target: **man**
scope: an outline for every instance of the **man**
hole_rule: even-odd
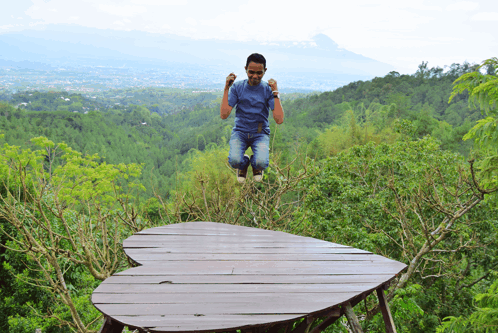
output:
[[[232,167],[237,169],[237,179],[239,183],[245,183],[249,163],[252,167],[253,180],[258,182],[262,180],[264,170],[269,166],[269,155],[270,129],[268,119],[270,108],[277,124],[283,123],[284,117],[284,112],[281,104],[276,81],[271,78],[266,84],[262,79],[266,71],[266,60],[261,54],[255,53],[248,56],[245,68],[248,79],[234,83],[237,76],[233,73],[227,76],[225,85],[223,98],[220,109],[220,117],[225,120],[230,114],[234,106],[236,106],[235,119],[235,124],[231,134],[230,143],[230,150],[228,158],[229,163]],[[254,154],[250,157],[244,153],[250,147]]]

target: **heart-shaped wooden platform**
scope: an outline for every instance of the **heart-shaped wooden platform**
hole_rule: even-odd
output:
[[[123,244],[126,254],[141,266],[118,273],[107,279],[93,292],[92,301],[101,312],[126,326],[159,332],[198,331],[227,331],[249,327],[264,327],[272,323],[292,322],[299,318],[329,310],[362,295],[366,295],[385,284],[406,268],[405,264],[365,251],[312,238],[254,228],[210,222],[189,222],[158,227],[142,231],[126,239]]]

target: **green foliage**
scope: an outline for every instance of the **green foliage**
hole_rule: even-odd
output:
[[[496,70],[498,67],[498,58],[491,58],[486,60],[472,72],[464,74],[457,79],[454,83],[455,85],[449,101],[450,101],[458,94],[460,94],[467,90],[469,94],[469,107],[479,107],[483,112],[488,113],[490,112],[495,113],[496,105],[498,98],[498,76],[494,74],[482,74],[480,70],[485,67],[491,67]]]
[[[64,93],[18,93],[11,104],[0,103],[0,131],[5,134],[0,167],[0,177],[7,186],[0,189],[3,198],[17,195],[19,210],[0,221],[3,232],[0,243],[12,249],[0,249],[0,298],[0,319],[5,323],[0,329],[29,330],[36,326],[48,332],[68,331],[77,316],[86,330],[95,330],[97,314],[87,298],[100,279],[124,266],[122,253],[116,247],[125,236],[149,225],[192,220],[211,220],[300,233],[362,248],[409,263],[431,237],[441,240],[422,255],[416,270],[390,297],[393,316],[399,331],[414,332],[434,331],[444,316],[469,318],[474,295],[484,293],[482,279],[495,266],[497,254],[496,201],[491,197],[452,223],[456,195],[464,207],[473,193],[482,193],[474,187],[463,157],[455,152],[467,154],[471,143],[460,140],[482,116],[479,110],[467,108],[469,96],[473,107],[481,100],[490,107],[483,110],[485,117],[494,117],[493,104],[485,97],[474,100],[469,89],[450,97],[453,82],[461,75],[473,74],[475,66],[453,64],[446,72],[423,63],[415,75],[400,75],[394,71],[382,78],[355,82],[331,92],[283,100],[286,118],[284,124],[277,126],[271,121],[271,163],[262,184],[247,183],[243,187],[236,182],[234,172],[226,163],[228,152],[227,142],[233,123],[233,114],[227,121],[219,118],[219,94],[190,93],[182,90],[145,88],[103,92],[94,98]],[[66,269],[65,283],[70,296],[64,305],[48,288],[52,273],[44,275],[48,260],[14,253],[23,246],[7,241],[6,232],[22,243],[31,244],[26,233],[18,232],[14,224],[33,227],[45,213],[54,231],[67,238],[80,237],[82,242],[92,242],[84,233],[92,231],[96,236],[92,250],[87,253],[68,241],[41,243],[74,253],[73,258],[84,258],[95,265],[73,263],[60,252],[56,261]],[[467,136],[493,149],[495,123],[485,118]],[[494,96],[492,63],[487,64],[483,91],[476,85],[476,94]],[[364,329],[383,332],[382,318],[365,313]],[[99,256],[106,241],[114,261],[105,263],[109,270],[100,270],[105,260]],[[329,332],[346,332],[343,323],[337,323]],[[116,224],[104,231],[101,217]],[[68,324],[63,327],[56,321],[46,314],[56,315]],[[487,164],[479,164],[481,178]],[[366,304],[371,308],[376,300],[368,298]],[[35,202],[41,203],[43,208],[37,210]],[[77,232],[79,225],[84,232],[82,236]],[[75,312],[67,304],[75,304]]]
[[[302,221],[300,230],[318,238],[363,249],[407,263],[410,267],[400,278],[393,290],[402,290],[416,283],[428,289],[424,293],[412,294],[412,299],[397,302],[400,318],[412,315],[418,319],[409,325],[404,319],[398,322],[408,332],[426,332],[439,323],[435,314],[464,313],[471,294],[463,292],[461,284],[475,280],[485,266],[488,270],[497,254],[497,230],[493,212],[473,207],[482,200],[482,196],[475,196],[477,189],[472,185],[470,172],[461,156],[441,149],[438,142],[429,136],[420,140],[399,141],[392,144],[375,144],[371,142],[363,146],[355,146],[317,164],[312,172],[314,176],[303,182],[308,191],[304,204],[296,213],[296,221]],[[442,298],[438,295],[452,293],[451,297]],[[424,313],[416,311],[417,307],[423,309]],[[443,278],[453,282],[443,282]]]
[[[484,186],[489,189],[494,188],[498,186],[498,109],[496,108],[498,99],[498,75],[494,74],[498,66],[498,57],[485,60],[474,72],[464,74],[455,81],[453,91],[450,97],[449,101],[459,94],[468,91],[469,97],[469,107],[479,107],[486,118],[479,120],[475,126],[463,137],[463,140],[474,139],[474,146],[476,150],[476,155],[483,159],[477,163],[481,172],[480,176],[484,178],[485,182]],[[480,73],[483,68],[488,68],[488,74]]]
[[[404,288],[396,290],[394,297],[390,303],[391,313],[398,332],[411,332],[414,330],[406,323],[413,323],[422,324],[422,318],[424,312],[417,302],[417,297],[423,290],[423,286],[415,283]],[[385,332],[385,325],[383,317],[380,312],[369,321],[364,321],[364,332],[376,332],[381,333]],[[371,301],[375,302],[377,301],[373,295]]]
[[[23,109],[31,111],[68,111],[72,112],[76,111],[81,113],[98,108],[103,107],[94,100],[85,98],[80,94],[70,94],[66,92],[57,92],[53,91],[47,92],[31,91],[29,92],[20,92],[13,94],[9,102],[14,105],[18,106]]]
[[[230,224],[243,225],[275,230],[285,230],[289,231],[295,208],[301,204],[305,190],[300,183],[304,178],[310,177],[306,170],[306,165],[298,165],[302,160],[301,155],[290,164],[286,165],[280,160],[279,155],[270,155],[270,167],[266,169],[262,183],[255,183],[249,178],[243,186],[236,181],[235,170],[230,167],[227,160],[228,152],[227,144],[220,147],[211,144],[205,151],[192,150],[187,161],[190,171],[179,175],[178,185],[169,200],[158,195],[158,199],[162,204],[163,220],[170,221],[184,221],[207,220]]]
[[[495,332],[498,328],[498,280],[495,280],[487,292],[475,295],[476,310],[468,317],[461,316],[457,317],[451,316],[445,318],[441,325],[437,328],[437,333],[456,333],[472,331],[478,333],[488,333]]]
[[[2,307],[4,318],[8,316],[8,329],[23,331],[42,327],[48,332],[66,332],[70,329],[82,333],[97,329],[100,314],[90,302],[89,296],[98,283],[126,266],[121,246],[122,240],[149,225],[138,215],[134,202],[144,187],[133,178],[140,176],[141,167],[133,164],[114,165],[99,161],[98,155],[84,155],[63,144],[56,144],[44,137],[38,137],[31,140],[38,149],[32,150],[6,144],[0,149],[0,177],[3,190],[0,196],[0,220],[2,269],[0,275],[8,277],[7,283],[11,286],[0,293],[6,304]]]

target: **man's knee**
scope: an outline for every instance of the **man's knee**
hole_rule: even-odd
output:
[[[264,156],[258,156],[258,157],[254,159],[254,162],[253,167],[258,170],[265,170],[269,165],[269,155],[268,157]]]
[[[241,159],[238,157],[230,157],[229,155],[228,161],[231,167],[237,169],[239,169],[242,163],[242,159]]]
[[[228,158],[228,161],[231,167],[237,169],[241,169],[241,168],[246,166],[249,161],[248,161],[246,156],[244,154],[241,158],[239,155],[235,156],[231,156],[231,154]]]

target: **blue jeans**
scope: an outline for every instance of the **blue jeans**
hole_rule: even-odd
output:
[[[231,136],[229,144],[230,148],[228,159],[229,164],[234,168],[242,170],[248,168],[249,162],[254,170],[263,170],[267,168],[269,164],[269,151],[270,135],[263,133],[248,133],[232,130]],[[244,156],[245,152],[249,147],[251,147],[253,154],[250,159]]]

